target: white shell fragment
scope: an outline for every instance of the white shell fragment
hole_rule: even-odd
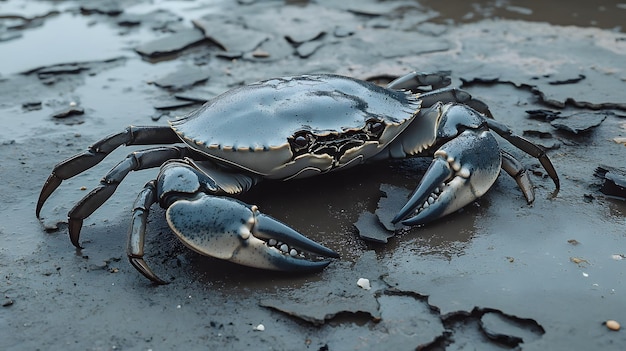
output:
[[[359,278],[357,281],[357,285],[363,289],[366,290],[370,290],[371,288],[370,282],[369,279],[363,278]]]
[[[265,329],[264,325],[263,324],[259,324],[252,329],[255,331],[264,331]]]

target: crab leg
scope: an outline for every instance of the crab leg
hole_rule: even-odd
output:
[[[127,249],[127,254],[132,265],[147,278],[158,284],[168,283],[159,278],[150,268],[143,259],[147,220],[150,207],[158,201],[165,209],[168,225],[184,244],[201,254],[256,268],[285,271],[308,271],[321,269],[331,262],[327,259],[339,257],[337,253],[307,238],[288,226],[267,215],[259,212],[258,207],[227,197],[217,195],[226,195],[236,182],[243,181],[237,174],[230,175],[204,164],[206,173],[200,170],[198,165],[190,159],[180,160],[176,159],[163,165],[157,179],[147,183],[137,197],[133,206]],[[321,259],[313,259],[312,255]],[[243,185],[250,183],[244,181]]]
[[[88,149],[61,162],[55,166],[51,174],[44,184],[39,197],[36,208],[36,216],[39,217],[41,209],[48,198],[61,183],[63,181],[83,172],[99,163],[111,152],[122,145],[172,144],[182,142],[170,127],[162,126],[154,126],[142,127],[130,126],[122,132],[110,135],[92,144]]]
[[[424,224],[453,212],[465,206],[485,194],[497,179],[501,165],[501,156],[496,139],[488,130],[475,130],[469,129],[446,143],[435,152],[433,161],[418,186],[405,205],[399,212],[393,220],[394,224],[401,221],[405,225],[415,225]]]
[[[132,218],[129,233],[127,247],[127,255],[131,264],[141,273],[150,280],[158,284],[167,284],[168,282],[158,277],[151,269],[143,259],[147,220],[150,208],[157,201],[156,190],[156,181],[152,180],[145,185],[143,189],[138,195],[134,203],[132,213]]]
[[[438,89],[450,85],[451,81],[450,76],[451,71],[443,71],[431,73],[418,72],[414,71],[396,79],[388,84],[386,88],[398,90],[402,89],[413,90],[425,86],[430,86],[434,89]]]
[[[492,119],[485,119],[488,126],[492,130],[516,147],[528,154],[538,159],[541,164],[553,181],[558,191],[560,188],[560,183],[558,175],[554,167],[543,148],[516,134],[507,126]]]
[[[522,192],[527,200],[527,204],[533,204],[535,197],[534,192],[534,188],[526,170],[522,164],[509,153],[501,149],[502,161],[502,169],[506,171],[510,176],[514,178]]]
[[[74,246],[80,248],[79,241],[80,231],[82,226],[83,220],[89,216],[98,208],[113,194],[117,187],[129,172],[156,167],[159,167],[164,161],[175,158],[180,158],[186,156],[189,152],[186,147],[173,147],[159,147],[131,153],[123,160],[110,170],[102,179],[99,185],[82,198],[68,213],[68,222],[70,239]]]
[[[543,149],[526,139],[516,134],[507,126],[493,119],[493,116],[486,104],[480,100],[474,98],[466,91],[454,88],[443,88],[420,94],[419,96],[422,101],[422,106],[427,107],[432,106],[438,103],[447,103],[451,102],[458,103],[468,106],[486,116],[484,120],[488,127],[516,147],[530,155],[537,158],[552,179],[558,192],[560,188],[560,183],[557,172]],[[531,199],[534,199],[534,195],[531,195],[529,190],[532,186],[528,177],[524,180],[510,173],[511,168],[504,169],[515,178],[527,199],[528,203],[532,203]],[[503,166],[508,167],[510,166],[514,168],[519,166],[513,164],[520,164],[510,154],[504,155],[505,159]],[[526,185],[522,185],[525,181]]]

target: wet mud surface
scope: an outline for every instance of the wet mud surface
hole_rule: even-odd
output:
[[[625,330],[608,330],[606,320],[626,323],[626,204],[623,198],[626,166],[626,35],[621,27],[626,4],[603,1],[592,8],[574,3],[563,12],[549,6],[530,8],[516,2],[485,2],[446,8],[437,2],[377,1],[158,1],[28,2],[0,0],[0,152],[3,161],[0,170],[0,299],[0,349],[157,350],[174,348],[360,350],[564,349],[622,350],[626,344]],[[125,248],[131,205],[142,184],[156,176],[156,169],[131,173],[109,201],[84,222],[79,252],[69,242],[65,214],[110,168],[136,147],[120,148],[99,165],[63,183],[44,206],[41,223],[34,215],[38,192],[55,164],[128,125],[158,125],[200,106],[205,100],[239,85],[282,75],[313,73],[337,73],[384,83],[409,71],[451,71],[452,82],[486,102],[497,120],[546,149],[562,180],[559,193],[536,160],[500,140],[502,147],[516,156],[531,170],[537,198],[529,207],[513,180],[504,173],[486,195],[461,211],[423,227],[389,229],[389,220],[428,167],[429,160],[406,160],[379,163],[313,179],[283,183],[263,183],[240,198],[338,252],[342,258],[316,274],[279,274],[246,268],[195,254],[180,243],[167,226],[162,209],[153,209],[148,226],[147,261],[171,285],[154,286],[127,263]],[[369,279],[369,290],[356,285],[360,278]]]

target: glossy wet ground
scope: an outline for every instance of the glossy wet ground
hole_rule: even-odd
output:
[[[0,263],[2,303],[0,310],[0,349],[152,350],[179,348],[352,350],[356,349],[529,349],[624,349],[625,330],[611,331],[602,323],[611,319],[626,324],[626,206],[623,199],[611,198],[600,191],[604,179],[594,175],[598,165],[625,169],[626,99],[626,36],[621,27],[626,5],[607,1],[591,8],[573,3],[564,11],[503,1],[443,8],[438,3],[405,1],[303,2],[207,1],[105,2],[36,2],[4,1],[0,7],[0,152],[3,162],[0,168]],[[154,287],[128,264],[124,253],[130,206],[138,190],[157,173],[149,170],[129,175],[116,194],[84,224],[81,252],[73,249],[66,232],[66,213],[129,149],[116,151],[100,165],[64,183],[43,208],[43,226],[33,215],[38,192],[54,165],[102,137],[132,124],[157,125],[199,106],[202,101],[238,85],[280,75],[325,72],[383,81],[414,69],[425,71],[451,70],[453,82],[488,103],[496,118],[547,149],[563,183],[559,194],[536,161],[502,142],[532,170],[538,200],[529,207],[512,179],[503,174],[488,194],[462,211],[425,227],[400,230],[387,244],[371,244],[359,238],[381,229],[355,224],[363,213],[393,210],[398,198],[415,187],[429,161],[400,161],[371,165],[344,173],[283,184],[263,184],[242,198],[341,254],[341,258],[319,274],[301,275],[266,273],[199,256],[178,242],[163,220],[163,210],[155,209],[150,217],[147,261],[171,285]],[[370,279],[369,291],[356,284],[360,277]]]

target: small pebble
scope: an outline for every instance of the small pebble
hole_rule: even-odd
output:
[[[87,189],[86,186],[81,186],[80,189],[81,191],[85,191]]]
[[[371,288],[370,282],[369,279],[363,278],[359,278],[357,282],[357,285],[365,290],[370,290]]]
[[[613,320],[609,320],[605,322],[605,324],[609,330],[616,331],[620,330],[620,325],[617,321]]]
[[[252,51],[252,56],[258,58],[266,58],[270,57],[270,54],[268,52],[258,49],[253,52]]]
[[[265,329],[264,325],[262,324],[260,324],[253,328],[254,331],[264,331]]]

